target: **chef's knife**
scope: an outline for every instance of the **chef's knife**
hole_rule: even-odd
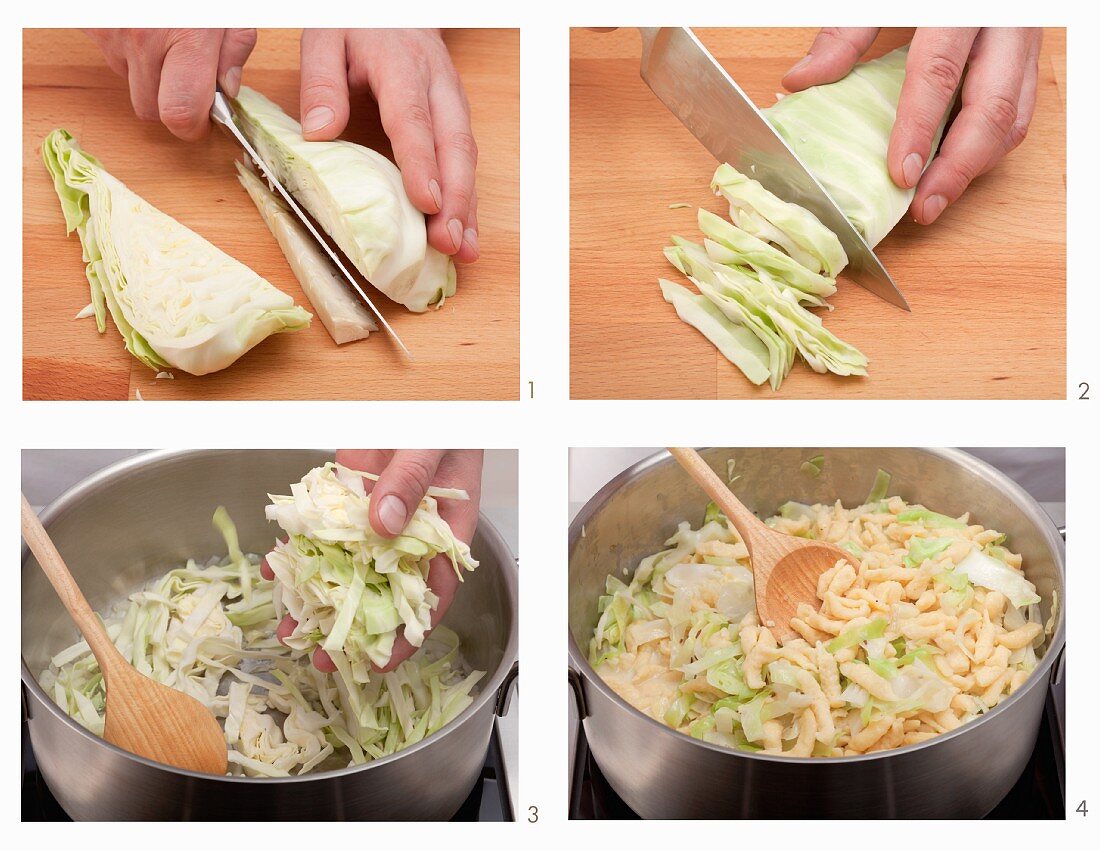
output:
[[[409,358],[413,359],[412,354],[366,293],[322,235],[318,231],[291,195],[281,184],[274,172],[255,150],[237,125],[231,104],[219,87],[216,92],[211,110],[211,119],[226,128],[260,170],[268,182],[281,197],[339,270],[347,281],[360,296],[380,323]]]
[[[780,198],[806,208],[837,235],[850,261],[844,275],[874,294],[903,309],[911,309],[874,252],[831,197],[721,65],[714,58],[689,28],[641,28],[643,43],[641,76],[654,93],[719,162],[726,162],[755,179]]]

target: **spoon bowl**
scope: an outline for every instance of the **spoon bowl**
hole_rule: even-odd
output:
[[[851,555],[833,544],[788,535],[770,528],[738,500],[722,480],[692,448],[668,448],[669,452],[716,503],[734,527],[749,551],[758,618],[780,642],[801,636],[790,625],[803,602],[818,610],[817,584],[821,575],[842,560],[851,561]]]

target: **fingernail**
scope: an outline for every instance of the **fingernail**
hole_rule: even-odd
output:
[[[331,108],[324,106],[318,106],[310,110],[306,115],[303,124],[303,129],[304,133],[312,133],[320,130],[332,123],[335,118],[335,113]]]
[[[463,236],[463,228],[461,223],[456,219],[451,219],[446,226],[451,237],[454,251],[458,251],[461,247]]]
[[[406,523],[407,513],[404,503],[395,495],[387,495],[382,500],[379,506],[378,516],[385,529],[391,534],[396,535],[403,531]]]
[[[239,93],[240,82],[242,71],[240,66],[231,67],[225,74],[224,83],[226,93],[231,97],[236,97]]]
[[[924,224],[930,224],[936,220],[947,206],[947,202],[946,198],[940,195],[931,195],[924,203],[923,209],[925,221]]]
[[[441,208],[442,202],[441,190],[438,182],[434,178],[429,181],[429,190],[435,202],[436,208],[437,210]]]
[[[916,185],[920,178],[923,168],[923,159],[918,153],[911,153],[904,158],[902,168],[904,179],[907,187],[912,187]]]
[[[787,75],[792,74],[801,70],[808,66],[813,60],[813,54],[808,54],[788,70]]]
[[[479,253],[479,247],[477,233],[472,228],[467,228],[464,233],[464,242],[471,248],[475,255]]]

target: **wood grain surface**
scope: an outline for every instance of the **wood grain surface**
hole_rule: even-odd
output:
[[[100,336],[92,320],[72,319],[90,300],[78,238],[66,238],[61,210],[40,156],[41,141],[52,129],[64,127],[113,174],[155,206],[173,216],[310,308],[276,243],[237,179],[233,163],[240,149],[218,131],[194,145],[178,141],[158,124],[141,122],[132,114],[126,82],[109,70],[95,46],[76,30],[25,30],[23,47],[24,351],[23,392],[26,399],[133,399],[139,390],[144,399],[516,399],[519,394],[519,45],[518,30],[449,30],[445,36],[470,100],[474,133],[480,149],[477,183],[481,258],[476,264],[459,267],[457,295],[439,311],[415,315],[375,292],[377,304],[415,355],[415,362],[406,362],[384,333],[337,348],[317,318],[308,330],[268,338],[225,371],[197,378],[175,370],[175,380],[162,379],[127,353],[113,325]],[[244,70],[243,82],[265,93],[295,117],[298,113],[298,30],[261,30],[258,45]],[[351,123],[343,137],[392,155],[372,99],[361,94],[353,99]]]
[[[778,392],[751,384],[661,298],[657,277],[687,282],[661,255],[671,233],[702,241],[694,219],[699,205],[724,215],[728,211],[707,189],[716,164],[710,155],[662,105],[639,77],[640,38],[633,28],[603,34],[575,28],[571,35],[571,277],[570,296],[571,396],[583,398],[1064,398],[1066,392],[1065,107],[1065,30],[1047,30],[1040,59],[1037,109],[1026,142],[970,188],[932,227],[919,227],[908,215],[876,250],[913,308],[907,314],[843,279],[824,323],[871,358],[867,379],[819,375],[799,361]],[[773,104],[784,72],[806,53],[816,31],[809,29],[701,29],[698,35],[760,107]],[[909,40],[911,30],[886,30],[868,54],[878,56]],[[668,209],[674,202],[691,204],[688,209]]]

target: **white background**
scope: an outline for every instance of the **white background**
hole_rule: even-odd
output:
[[[1087,664],[1095,642],[1096,546],[1091,539],[1098,481],[1096,400],[1078,401],[1078,382],[1089,381],[1100,395],[1095,311],[1097,211],[1097,16],[1095,4],[931,1],[904,6],[852,0],[750,4],[595,0],[543,3],[490,0],[474,4],[422,0],[414,4],[254,2],[165,4],[55,2],[6,6],[2,76],[9,123],[19,120],[20,26],[312,25],[521,26],[521,144],[522,360],[523,401],[506,403],[20,403],[21,134],[11,131],[1,137],[9,175],[1,232],[8,266],[0,428],[8,456],[13,561],[18,448],[166,446],[277,447],[308,440],[332,445],[370,442],[382,445],[516,447],[520,453],[520,535],[525,553],[521,598],[521,655],[524,713],[517,825],[266,825],[262,824],[84,825],[61,834],[51,825],[24,824],[10,842],[62,841],[114,848],[142,843],[169,848],[237,844],[292,846],[477,847],[522,844],[526,847],[628,845],[632,848],[682,845],[809,846],[857,843],[874,847],[1077,845],[1100,813],[1096,766],[1100,760],[1093,724],[1100,692]],[[1070,812],[1066,823],[834,824],[796,821],[747,823],[568,823],[567,818],[565,581],[569,446],[723,445],[733,432],[739,445],[1067,445],[1068,559],[1075,563],[1067,594],[1068,636],[1077,661],[1070,679],[1067,796]],[[1066,402],[880,402],[846,401],[568,402],[568,25],[839,25],[868,23],[1069,24],[1069,362]],[[15,646],[11,643],[7,732],[12,754],[5,776],[5,824],[17,822]],[[1011,291],[987,307],[1003,316],[1005,333],[1028,316],[1016,313]],[[1072,811],[1086,797],[1094,812],[1087,820]],[[538,806],[538,823],[525,822],[526,806]],[[622,163],[622,180],[636,179],[629,163]],[[630,310],[630,304],[608,303],[607,310]]]

